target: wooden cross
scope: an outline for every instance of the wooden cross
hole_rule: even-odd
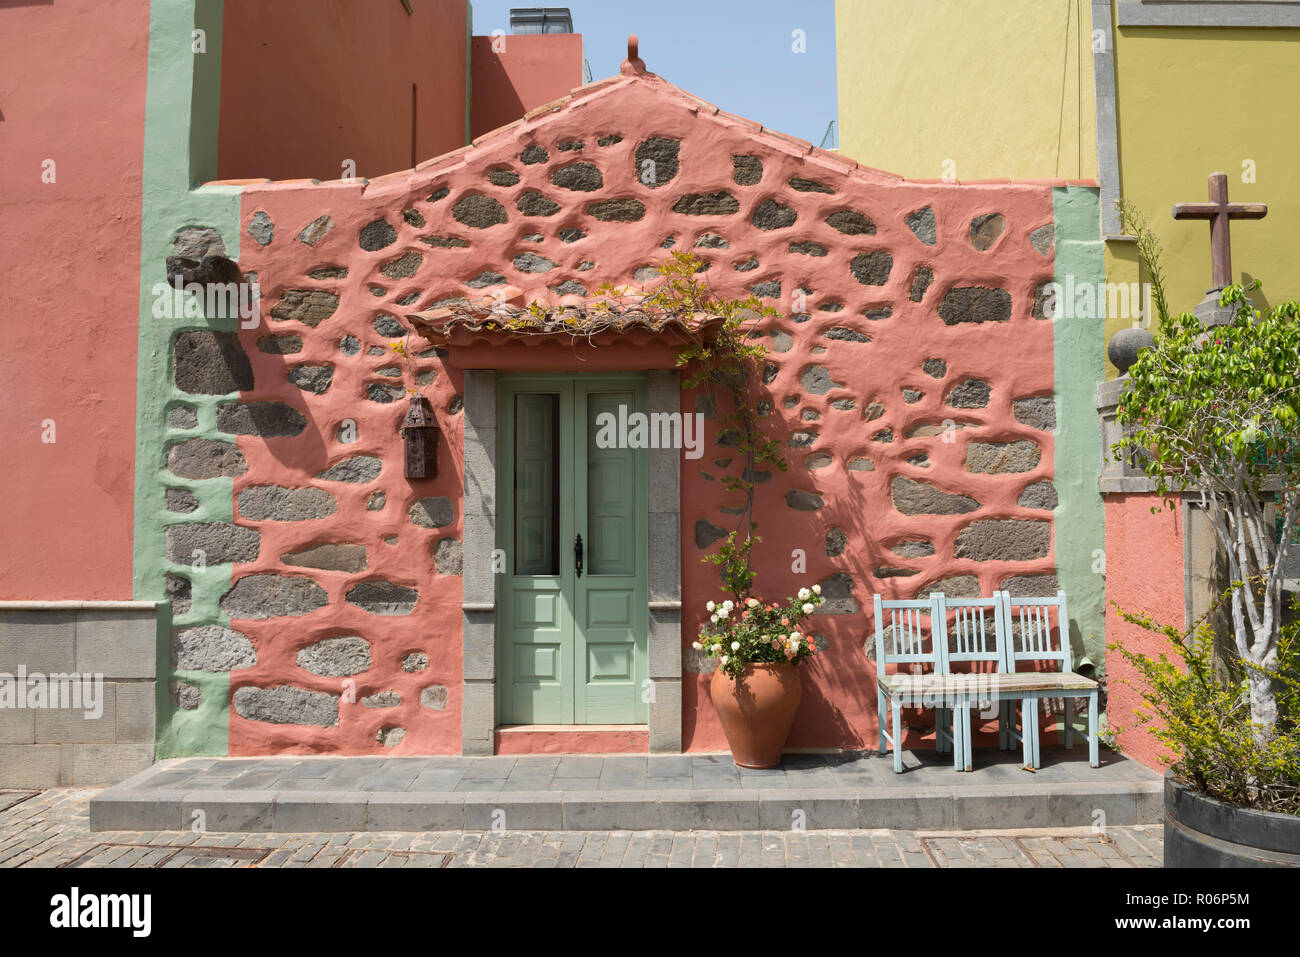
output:
[[[1210,221],[1213,289],[1222,289],[1232,281],[1232,271],[1230,237],[1230,220],[1235,219],[1263,219],[1267,214],[1267,205],[1256,203],[1234,204],[1228,202],[1227,173],[1215,172],[1209,178],[1209,203],[1178,203],[1173,206],[1173,217],[1178,220],[1191,219],[1204,219]]]

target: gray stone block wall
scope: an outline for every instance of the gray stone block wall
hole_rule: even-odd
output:
[[[154,759],[158,606],[155,602],[10,602],[0,602],[0,788],[33,788],[114,784],[151,765]],[[72,693],[74,683],[80,684],[73,699],[50,708],[49,694],[55,688]],[[43,703],[35,688],[44,687],[47,696]]]

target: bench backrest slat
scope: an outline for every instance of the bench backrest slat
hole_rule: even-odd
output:
[[[940,643],[933,639],[934,623],[942,618],[937,609],[943,596],[934,595],[927,599],[885,600],[878,594],[873,596],[875,631],[876,663],[881,670],[887,664],[921,663],[933,665],[939,671]]]
[[[992,598],[950,598],[941,596],[939,616],[943,629],[943,660],[945,664],[953,662],[990,662],[999,671],[1006,670],[1005,614],[1004,593],[996,590]]]
[[[1073,672],[1065,591],[1058,591],[1056,598],[1014,598],[1003,592],[1004,621],[1006,626],[1007,670],[1013,672],[1017,670],[1017,663],[1024,661],[1057,661],[1062,672]]]

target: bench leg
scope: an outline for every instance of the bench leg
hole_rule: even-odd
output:
[[[901,710],[899,698],[895,697],[891,700],[892,710],[893,761],[895,773],[902,773],[903,767],[901,752]]]
[[[883,691],[878,689],[878,753],[883,756],[887,750],[887,738],[886,723],[888,719],[887,700]]]
[[[973,740],[971,710],[971,702],[965,701],[962,708],[962,737],[963,741],[962,754],[962,763],[965,771],[972,771],[972,762]]]
[[[1041,735],[1042,703],[1041,699],[1033,699],[1032,704],[1033,721],[1034,725],[1032,740],[1033,767],[1041,769]]]
[[[1021,737],[1023,764],[1027,768],[1034,768],[1033,742],[1035,737],[1035,711],[1031,706],[1033,699],[1026,698],[1021,700]]]
[[[1098,692],[1094,690],[1089,694],[1088,713],[1088,738],[1090,767],[1099,767],[1098,709]]]
[[[1009,749],[1009,736],[1007,727],[1009,706],[1010,702],[1002,699],[999,703],[998,725],[999,731],[999,749],[1004,751]]]
[[[1062,731],[1064,745],[1066,749],[1072,749],[1073,745],[1074,732],[1073,723],[1075,698],[1070,697],[1063,698],[1064,712],[1064,725]]]

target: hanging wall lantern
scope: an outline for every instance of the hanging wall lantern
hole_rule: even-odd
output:
[[[407,478],[423,479],[436,477],[438,429],[430,403],[424,396],[412,396],[409,401],[409,409],[402,426],[405,448],[405,474]]]

